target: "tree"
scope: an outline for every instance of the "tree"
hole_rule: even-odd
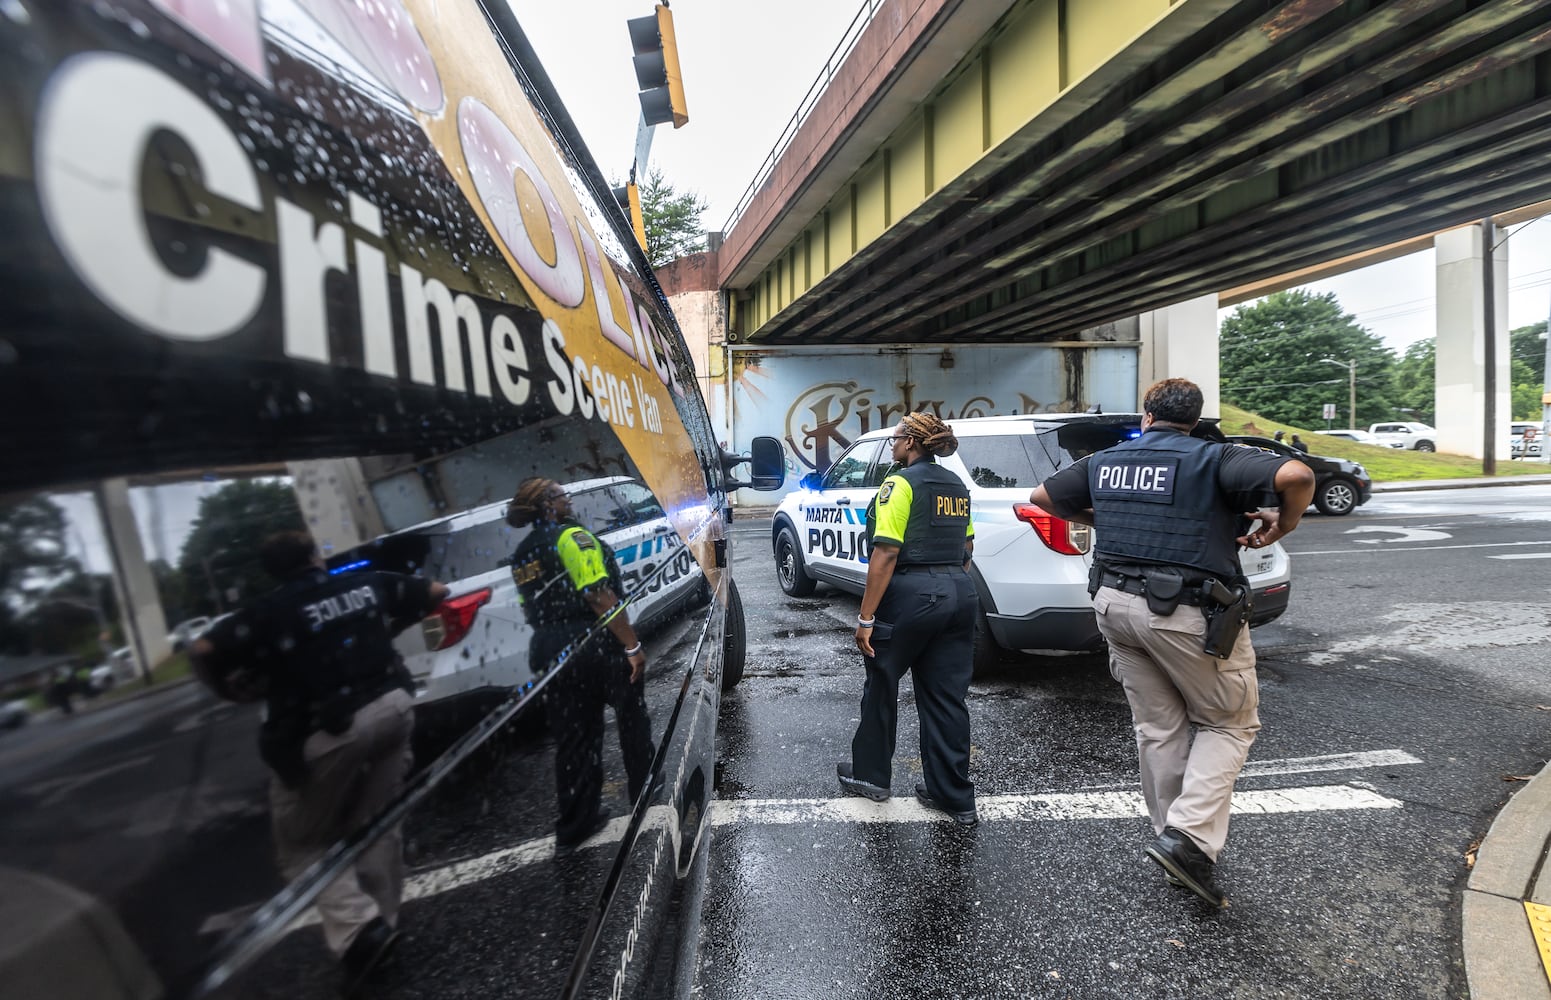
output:
[[[199,510],[179,558],[179,570],[184,577],[187,611],[213,615],[230,609],[229,599],[234,592],[238,601],[248,600],[271,589],[276,584],[263,570],[259,560],[259,547],[268,536],[281,530],[305,530],[305,523],[296,496],[290,485],[274,480],[233,480],[200,501]]]
[[[651,168],[644,184],[640,186],[641,204],[647,243],[646,254],[653,267],[659,267],[677,258],[704,250],[706,246],[701,217],[709,204],[695,191],[678,192],[658,168]]]
[[[1527,366],[1529,377],[1528,381],[1543,386],[1545,381],[1546,322],[1542,321],[1531,325],[1512,330],[1510,334],[1510,357],[1517,362],[1521,362]],[[1515,374],[1514,381],[1518,384],[1519,378]]]
[[[64,510],[47,497],[37,496],[0,509],[0,650],[21,654],[32,651],[36,645],[34,631],[37,612],[50,593],[82,575],[79,563],[69,552],[65,539],[68,525]]]
[[[1343,423],[1346,417],[1348,389],[1347,373],[1320,360],[1357,361],[1357,425],[1395,417],[1392,381],[1396,360],[1392,352],[1341,308],[1333,293],[1314,295],[1300,288],[1273,294],[1255,303],[1240,306],[1221,323],[1220,354],[1223,398],[1275,421],[1309,427],[1323,426],[1322,405],[1335,402]]]
[[[1411,410],[1410,416],[1419,421],[1430,424],[1434,424],[1435,396],[1436,341],[1431,337],[1408,346],[1394,373],[1395,398],[1398,407]]]

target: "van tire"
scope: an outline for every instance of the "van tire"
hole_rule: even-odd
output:
[[[976,615],[972,645],[972,675],[977,677],[982,676],[995,668],[1002,661],[1004,650],[995,639],[990,630],[986,614],[982,611]]]
[[[728,596],[725,614],[723,644],[723,661],[721,679],[721,692],[730,692],[743,678],[746,660],[747,636],[743,605],[735,583],[728,578]]]
[[[783,525],[778,532],[775,541],[775,554],[778,582],[786,595],[796,597],[810,596],[816,588],[816,581],[806,573],[803,557],[794,529],[789,525]]]

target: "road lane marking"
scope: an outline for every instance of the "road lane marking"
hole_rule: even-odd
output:
[[[828,822],[860,824],[934,822],[946,820],[942,813],[927,809],[912,798],[894,798],[882,803],[855,797],[828,799],[715,800],[710,816],[714,827],[733,825],[805,825]],[[1149,815],[1141,791],[1092,791],[1088,792],[986,795],[976,797],[976,807],[982,820],[1026,822],[1137,818]],[[1235,792],[1231,809],[1234,814],[1268,814],[1400,808],[1404,803],[1369,790],[1345,785],[1332,785],[1265,790]]]
[[[504,875],[534,864],[553,861],[555,857],[555,837],[550,835],[527,841],[483,855],[420,871],[406,879],[402,899],[406,902],[428,898]],[[209,916],[200,927],[200,934],[224,933],[247,919],[261,904],[252,904]],[[676,810],[667,806],[656,806],[649,808],[638,837],[655,830],[665,829],[676,844],[678,821]],[[627,815],[614,818],[601,830],[580,845],[578,852],[618,843],[622,840],[631,818]],[[320,923],[316,907],[311,907],[296,918],[288,929],[288,933]]]
[[[1423,528],[1411,528],[1396,526],[1364,525],[1347,529],[1344,534],[1349,535],[1363,533],[1396,533],[1401,537],[1389,538],[1357,539],[1358,544],[1405,543],[1427,541],[1440,541],[1453,536],[1447,532]]]
[[[897,798],[881,804],[850,797],[837,799],[713,800],[708,818],[713,827],[742,823],[785,825],[826,821],[856,823],[939,821],[943,815],[925,809],[913,799]],[[1122,819],[1148,815],[1136,782],[1129,782],[1109,792],[1103,786],[1072,793],[1033,793],[980,796],[976,805],[982,819],[1000,821]],[[486,854],[414,873],[405,881],[404,902],[429,898],[554,859],[554,837],[550,834]],[[1238,815],[1399,808],[1402,803],[1365,789],[1334,785],[1236,792],[1231,810]],[[1394,749],[1250,762],[1240,777],[1254,777],[1418,764],[1423,761],[1403,751]],[[199,933],[218,935],[238,925],[258,908],[252,904],[207,917]],[[582,845],[584,850],[620,842],[630,817],[618,817]],[[649,808],[642,831],[664,828],[676,838],[677,814],[667,806]],[[311,907],[293,922],[290,932],[319,923],[316,909]]]
[[[1420,759],[1398,748],[1372,751],[1352,752],[1305,757],[1257,760],[1248,761],[1239,774],[1240,779],[1248,778],[1400,766],[1422,764]],[[1121,783],[1086,785],[1083,790],[1134,789],[1138,783],[1133,780]]]
[[[1529,553],[1505,554],[1488,556],[1487,558],[1503,560],[1540,559],[1551,559],[1551,552],[1544,552],[1542,553]]]
[[[1337,550],[1315,550],[1311,551],[1289,550],[1289,554],[1298,558],[1321,555],[1365,555],[1377,551],[1400,552],[1407,553],[1425,551],[1485,548],[1494,547],[1551,546],[1551,540],[1538,540],[1492,543],[1482,543],[1430,546],[1420,545],[1403,548],[1395,548],[1361,549],[1349,548]]]

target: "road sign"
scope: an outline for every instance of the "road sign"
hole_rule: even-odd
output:
[[[1322,419],[1331,420],[1336,418],[1337,412],[1336,404],[1332,403],[1324,403],[1323,408]]]

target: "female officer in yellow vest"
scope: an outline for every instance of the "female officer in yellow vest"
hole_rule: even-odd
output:
[[[848,793],[881,801],[889,799],[897,717],[898,684],[905,673],[913,670],[925,781],[916,785],[915,794],[925,807],[945,812],[964,827],[977,823],[973,786],[969,779],[970,723],[965,701],[971,677],[973,629],[979,602],[967,570],[974,545],[969,493],[960,479],[932,459],[955,453],[959,442],[944,422],[930,413],[905,415],[891,439],[893,461],[905,467],[885,480],[867,514],[872,546],[855,638],[864,658],[866,677],[851,762],[837,765],[841,785]]]
[[[607,814],[600,810],[603,779],[601,762],[605,703],[614,707],[632,804],[646,784],[654,751],[644,694],[645,653],[623,608],[607,621],[607,634],[598,634],[571,654],[543,691],[548,719],[557,744],[556,777],[559,814],[556,829],[556,856],[567,855],[607,822]],[[514,552],[512,570],[527,620],[535,632],[530,643],[530,664],[535,674],[542,674],[565,648],[587,633],[596,621],[616,605],[624,590],[614,554],[602,540],[574,520],[570,496],[555,481],[535,476],[520,484],[508,508],[507,522],[514,527],[533,526]]]

